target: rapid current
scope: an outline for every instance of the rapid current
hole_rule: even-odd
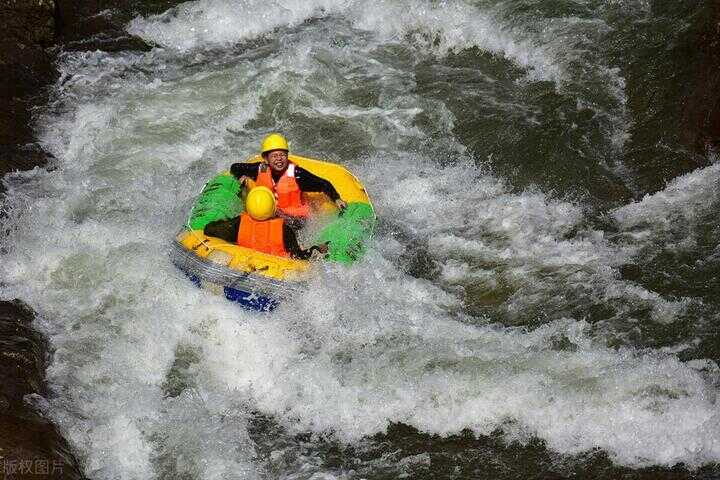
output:
[[[33,400],[70,440],[90,479],[379,478],[512,478],[583,471],[595,478],[646,469],[707,470],[720,461],[719,368],[720,164],[713,161],[668,177],[665,168],[693,155],[656,125],[673,123],[662,103],[634,116],[628,106],[628,84],[660,88],[674,76],[656,64],[674,31],[681,31],[700,7],[653,8],[646,0],[276,0],[197,0],[157,16],[134,18],[126,28],[155,47],[149,52],[71,52],[63,55],[51,105],[40,115],[38,129],[44,147],[56,157],[49,167],[5,176],[8,198],[3,205],[0,297],[23,299],[39,313],[35,325],[49,337],[54,351],[48,375],[52,396]],[[170,263],[168,248],[205,181],[234,162],[255,154],[263,134],[277,130],[289,136],[292,152],[345,164],[365,183],[380,221],[366,258],[351,267],[320,265],[307,291],[270,314],[252,313],[193,285]]]

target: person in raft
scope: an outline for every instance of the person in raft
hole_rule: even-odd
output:
[[[310,213],[310,208],[302,199],[301,192],[321,192],[327,195],[341,211],[348,206],[340,197],[334,186],[328,181],[313,174],[289,161],[288,153],[289,149],[287,140],[282,134],[272,133],[264,138],[261,144],[261,150],[262,162],[244,163],[235,163],[231,165],[230,172],[243,183],[248,178],[254,180],[257,185],[267,187],[276,195],[278,215],[284,218],[294,227],[301,226]]]
[[[276,215],[276,201],[273,192],[265,186],[256,186],[248,193],[245,204],[246,211],[234,219],[211,222],[204,229],[205,234],[236,243],[240,246],[253,249],[268,254],[285,257],[291,257],[304,260],[310,258],[315,252],[326,254],[328,250],[327,243],[304,250],[299,245],[294,230],[288,226],[284,219]]]

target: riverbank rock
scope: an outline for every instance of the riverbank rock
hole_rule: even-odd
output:
[[[683,129],[682,134],[685,141],[700,150],[707,148],[716,152],[720,151],[720,2],[710,2],[708,15],[704,18],[693,42],[698,53],[699,58],[693,76],[693,82],[688,85],[688,93],[683,114]]]
[[[150,48],[142,40],[127,33],[124,27],[127,22],[142,11],[142,2],[127,0],[110,1],[106,0],[88,0],[81,2],[70,0],[55,0],[57,4],[56,19],[56,41],[62,45],[63,50],[68,51],[103,50],[101,51],[146,50]]]
[[[40,399],[48,395],[44,378],[48,357],[46,339],[30,326],[35,314],[20,301],[0,302],[0,471],[3,479],[27,479],[31,478],[78,479],[84,478],[76,461],[67,443],[51,422],[38,413],[27,400]]]
[[[48,46],[54,43],[55,33],[55,15],[56,5],[55,0],[4,0],[0,5],[0,16],[6,36],[28,45],[39,45]]]
[[[0,69],[3,73],[0,77],[0,176],[9,171],[20,169],[27,169],[45,162],[46,156],[35,144],[31,115],[33,106],[45,103],[45,87],[55,79],[56,72],[53,63],[53,56],[45,50],[54,43],[55,33],[55,3],[50,0],[8,0],[0,4],[0,29],[6,33],[0,40]]]

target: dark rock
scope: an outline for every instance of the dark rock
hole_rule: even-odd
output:
[[[53,1],[45,0],[10,0],[0,4],[0,28],[7,33],[0,42],[0,66],[3,73],[0,77],[0,176],[16,168],[29,168],[44,163],[45,156],[33,153],[33,147],[27,147],[35,142],[32,126],[31,108],[46,101],[46,86],[55,80],[56,74],[52,57],[44,48],[54,43],[55,23],[55,5]]]
[[[720,2],[709,2],[707,14],[703,16],[698,29],[689,40],[697,52],[698,60],[693,70],[692,81],[688,85],[687,97],[685,99],[682,123],[682,136],[685,141],[701,151],[710,145],[716,152],[720,147]]]
[[[7,37],[26,45],[34,45],[49,46],[54,43],[55,31],[55,17],[56,5],[54,0],[5,0],[0,5],[0,22],[2,22],[3,32]]]
[[[28,396],[47,396],[47,389],[44,378],[48,357],[46,339],[32,328],[33,312],[25,305],[17,300],[10,302],[0,302],[0,470],[6,479],[49,478],[64,479],[84,479],[77,462],[74,458],[67,443],[52,424],[27,403]]]
[[[43,337],[30,326],[33,316],[33,312],[21,302],[0,302],[0,386],[0,393],[10,406],[18,408],[23,405],[25,395],[36,393],[43,395],[47,393],[44,382],[44,370],[46,359],[47,343]]]
[[[128,11],[130,2],[124,1],[109,2],[96,0],[81,2],[65,0],[57,0],[58,9],[56,17],[57,29],[56,40],[62,44],[65,51],[76,51],[95,50],[110,51],[133,50],[146,50],[150,48],[140,39],[126,33],[124,26],[131,16],[123,13]]]
[[[53,64],[53,57],[37,44],[29,44],[6,39],[0,40],[0,63],[3,67],[3,74],[0,78],[0,95],[4,98],[18,98],[34,94],[48,83],[54,79],[55,71]]]
[[[619,271],[622,279],[630,281],[637,281],[641,279],[642,275],[642,270],[638,265],[634,264],[624,264],[619,267]]]
[[[125,25],[133,18],[138,15],[147,15],[164,11],[181,2],[174,0],[88,0],[81,2],[70,0],[56,0],[58,8],[56,17],[57,31],[56,40],[63,44],[64,50],[91,50],[114,51],[128,50],[145,51],[151,49],[142,39],[129,35],[125,30]]]
[[[11,171],[21,171],[28,170],[40,165],[45,165],[52,156],[44,150],[37,144],[27,144],[23,145],[13,144],[0,144],[0,177]],[[0,183],[0,193],[4,193],[4,185]]]
[[[8,415],[0,412],[0,471],[4,473],[3,479],[55,479],[72,480],[85,478],[65,441],[50,422],[39,415],[27,410],[24,415]]]

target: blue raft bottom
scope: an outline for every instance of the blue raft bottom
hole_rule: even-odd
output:
[[[268,312],[272,311],[279,306],[280,302],[273,298],[249,292],[226,286],[223,286],[225,298],[239,304],[243,307],[250,310],[262,312]],[[199,288],[203,288],[203,283],[201,277],[183,270],[190,280],[194,284]]]

